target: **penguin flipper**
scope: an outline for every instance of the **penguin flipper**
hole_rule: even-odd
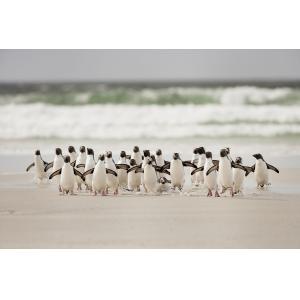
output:
[[[190,161],[182,161],[183,166],[185,166],[192,167],[196,169],[197,167],[195,164]]]
[[[137,165],[130,167],[127,171],[127,173],[134,171],[140,167]]]
[[[193,175],[197,172],[202,171],[204,170],[204,166],[200,166],[202,167],[199,167],[195,169],[191,172],[191,175]]]
[[[252,172],[254,172],[253,167],[245,166],[243,167],[246,169],[246,173],[245,176],[247,176]]]
[[[80,177],[85,179],[85,177],[89,174],[93,174],[94,170],[94,168],[92,168],[86,171],[82,174],[78,170],[74,169],[74,174],[79,176]]]
[[[116,164],[116,168],[118,169],[122,169],[127,170],[131,167],[127,164]]]
[[[77,168],[83,167],[84,169],[85,165],[86,164],[80,164],[76,165],[76,169]]]
[[[270,169],[277,173],[279,173],[279,170],[275,167],[267,163],[266,162],[267,168],[268,169]]]
[[[53,167],[53,163],[55,162],[50,162],[52,163],[49,163],[45,166],[44,171],[46,172],[51,168]]]
[[[73,167],[75,167],[76,161],[76,160],[72,162],[71,165]]]
[[[49,178],[50,180],[54,177],[61,174],[62,170],[63,169],[59,169],[57,170],[50,175]]]
[[[163,166],[161,166],[153,165],[153,166],[155,170],[155,171],[159,172],[163,172]]]
[[[161,170],[169,169],[170,167],[170,162],[166,162],[161,168],[163,169]]]
[[[161,172],[166,174],[169,175],[170,175],[170,172],[166,169],[165,169]]]
[[[26,168],[26,172],[28,172],[31,168],[35,166],[35,163],[34,162],[32,163]]]
[[[117,177],[117,173],[115,171],[108,168],[106,168],[106,174],[111,174]]]
[[[247,172],[247,169],[243,166],[232,161],[231,162],[231,166],[234,168],[238,168],[246,172]]]
[[[216,165],[212,166],[206,173],[206,176],[208,176],[211,172],[216,171],[218,171],[219,167],[218,165]]]

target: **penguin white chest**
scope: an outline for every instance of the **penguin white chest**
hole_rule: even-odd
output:
[[[35,167],[35,175],[37,179],[43,179],[46,175],[46,173],[44,171],[44,167],[45,167],[43,162],[39,157],[35,157],[34,159]]]
[[[206,175],[207,172],[213,165],[212,161],[207,161],[204,166],[204,172],[203,170],[204,176],[204,183],[207,188],[211,190],[216,188],[217,184],[217,173],[216,171],[212,171],[209,175]]]
[[[219,171],[220,183],[223,187],[228,188],[233,186],[233,176],[232,172],[231,163],[226,157],[221,157],[219,163]]]
[[[140,173],[135,173],[135,171],[133,171],[128,173],[128,188],[131,190],[138,189],[140,187],[141,183],[141,178]]]
[[[263,160],[259,159],[256,161],[255,168],[255,172],[254,172],[257,184],[259,185],[263,185],[268,184],[268,170],[266,164]]]
[[[92,186],[93,190],[97,192],[103,192],[106,186],[106,171],[104,163],[99,162],[96,166],[93,175],[92,182]]]
[[[60,184],[63,190],[66,191],[73,191],[74,187],[74,174],[73,167],[69,164],[65,164],[62,168],[61,176],[60,180]]]
[[[173,187],[182,187],[184,183],[184,168],[181,160],[179,159],[175,160],[172,160],[171,163],[170,167],[171,181]]]
[[[245,171],[242,170],[238,168],[234,168],[233,171],[234,190],[235,192],[239,192],[243,188],[243,184],[245,177]]]
[[[157,190],[157,178],[156,173],[154,167],[148,164],[146,164],[144,168],[144,183],[148,191],[149,190],[151,192],[156,192]]]

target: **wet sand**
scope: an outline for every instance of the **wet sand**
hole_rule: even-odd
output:
[[[47,184],[38,187],[32,183],[32,174],[17,173],[13,174],[0,175],[0,248],[300,248],[300,195],[296,193],[277,192],[271,188],[267,191],[259,191],[255,189],[247,190],[243,196],[214,198],[206,198],[204,190],[196,190],[157,196],[127,194],[118,196],[96,197],[85,193],[75,196],[60,196],[54,184]],[[299,180],[299,169],[283,171],[279,176],[273,178],[274,185]]]

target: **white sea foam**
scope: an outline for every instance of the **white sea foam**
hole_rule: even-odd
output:
[[[153,138],[183,138],[199,136],[210,137],[254,136],[271,137],[281,135],[300,135],[300,106],[287,106],[265,105],[257,106],[229,105],[167,105],[163,106],[157,105],[95,105],[73,106],[56,106],[44,104],[11,104],[0,106],[0,139],[42,138],[73,138],[77,139],[88,138],[96,139]]]

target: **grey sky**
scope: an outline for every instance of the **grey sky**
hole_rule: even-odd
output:
[[[300,80],[300,50],[294,50],[0,50],[0,82],[66,81],[135,81],[184,80]]]

